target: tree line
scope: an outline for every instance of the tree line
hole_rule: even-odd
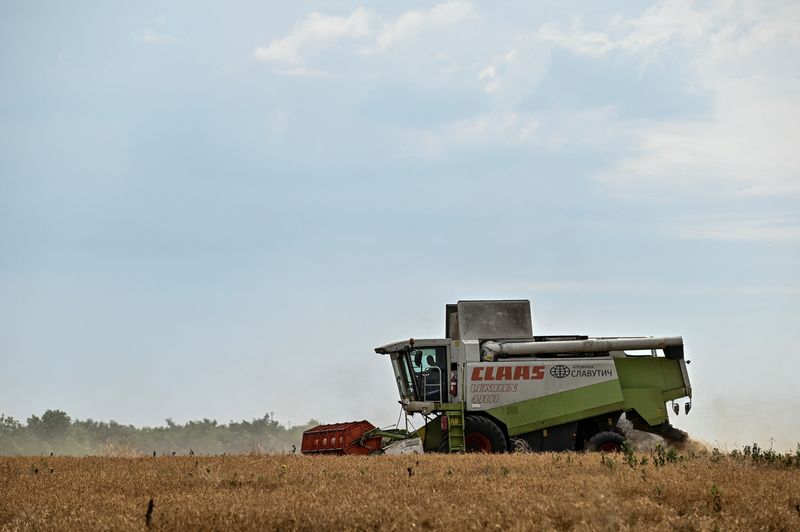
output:
[[[275,420],[273,412],[259,419],[221,424],[214,420],[189,421],[183,425],[168,418],[165,426],[153,427],[138,427],[120,424],[115,421],[102,421],[73,419],[62,410],[47,410],[41,417],[33,415],[24,423],[12,417],[0,414],[0,455],[106,455],[113,456],[210,454],[235,453],[278,453],[299,451],[302,432],[320,423],[314,420],[300,426],[286,426]]]

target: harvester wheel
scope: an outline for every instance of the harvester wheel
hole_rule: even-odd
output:
[[[608,431],[604,431],[596,434],[587,441],[585,445],[585,450],[590,451],[596,451],[609,453],[612,452],[620,452],[622,451],[625,440],[623,436],[615,432]]]
[[[491,420],[485,417],[469,415],[465,417],[465,447],[467,452],[474,452],[495,453],[506,452],[508,448],[505,436],[500,428]]]

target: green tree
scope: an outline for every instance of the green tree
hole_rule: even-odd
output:
[[[32,429],[34,433],[47,439],[52,439],[63,438],[68,434],[71,423],[71,419],[64,411],[58,410],[48,410],[39,418],[33,415],[28,421],[28,427]]]
[[[20,430],[22,426],[20,422],[10,416],[6,416],[0,413],[0,434],[6,434],[11,435]]]

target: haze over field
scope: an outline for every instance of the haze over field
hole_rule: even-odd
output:
[[[754,442],[791,450],[799,440],[796,339],[800,308],[800,5],[790,1],[680,1],[654,2],[400,2],[249,2],[198,7],[192,2],[118,4],[6,3],[0,6],[0,413],[23,419],[57,408],[73,416],[149,426],[195,419],[257,419],[271,411],[282,423],[367,419],[383,425],[395,422],[399,409],[390,363],[371,349],[392,340],[443,336],[444,305],[460,299],[531,298],[536,334],[683,335],[695,394],[693,411],[672,421],[694,437],[732,447]]]

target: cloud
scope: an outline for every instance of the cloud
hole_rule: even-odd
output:
[[[667,50],[681,50],[690,67],[691,77],[688,84],[711,97],[711,109],[702,117],[644,121],[628,124],[624,135],[632,142],[626,153],[596,177],[616,193],[635,197],[681,193],[688,189],[700,193],[777,196],[800,193],[800,151],[796,148],[800,135],[800,66],[800,6],[787,3],[767,7],[757,2],[717,2],[702,12],[689,1],[664,1],[649,9],[639,17],[611,19],[602,31],[574,27],[566,31],[552,24],[544,24],[536,34],[542,41],[580,55],[600,60],[613,52],[639,58],[646,67]]]
[[[800,242],[800,217],[788,215],[777,215],[773,214],[761,215],[709,215],[678,218],[670,224],[668,232],[677,238],[689,240],[711,240],[765,242]]]
[[[665,0],[634,16],[613,16],[604,21],[561,25],[549,22],[528,33],[516,34],[505,47],[496,47],[497,32],[469,48],[469,58],[459,49],[444,51],[426,43],[424,48],[436,66],[395,53],[392,65],[381,65],[381,76],[414,77],[417,83],[459,84],[481,89],[488,98],[488,108],[469,118],[461,118],[449,124],[400,132],[406,153],[437,156],[448,150],[508,147],[534,147],[552,151],[587,147],[605,151],[608,163],[593,175],[610,194],[633,198],[668,198],[684,194],[770,196],[800,193],[800,119],[800,34],[800,6],[789,2],[778,3],[714,1],[700,4],[687,0]],[[426,10],[411,10],[390,18],[360,7],[343,16],[312,13],[285,35],[255,49],[255,57],[276,67],[283,74],[306,77],[332,75],[319,70],[316,59],[321,55],[346,48],[348,58],[370,58],[396,50],[411,54],[410,42],[422,40],[420,35],[449,27],[460,28],[463,21],[479,17],[471,3],[446,1]],[[709,104],[703,111],[677,117],[639,116],[631,120],[623,102],[611,106],[598,101],[584,107],[552,104],[547,108],[535,100],[536,91],[551,72],[551,53],[558,48],[600,65],[631,61],[644,71],[654,65],[680,76],[686,94],[702,95]]]
[[[263,61],[293,66],[299,66],[305,63],[304,54],[317,52],[323,48],[344,39],[356,39],[365,37],[373,33],[374,16],[363,8],[359,7],[346,17],[336,16],[328,16],[319,12],[313,12],[301,23],[296,26],[286,37],[271,41],[268,45],[258,47],[254,53],[256,58]]]
[[[424,31],[450,26],[476,15],[470,3],[454,1],[439,4],[426,11],[408,11],[393,19],[385,20],[379,15],[359,7],[346,16],[332,16],[317,12],[313,12],[302,22],[297,25],[283,38],[272,40],[269,44],[257,47],[253,54],[259,60],[285,67],[295,67],[282,72],[290,74],[303,73],[309,70],[299,69],[308,62],[309,58],[346,41],[361,44],[357,51],[362,55],[373,55],[382,54],[402,41],[411,39]]]
[[[548,48],[530,36],[520,34],[515,37],[510,47],[505,51],[496,55],[484,66],[478,72],[477,79],[483,85],[483,89],[486,94],[494,98],[495,103],[506,108],[514,107],[532,96],[545,78],[550,65],[550,54]]]
[[[494,110],[432,128],[407,130],[404,134],[405,140],[402,144],[406,155],[436,158],[453,151],[468,150],[472,152],[502,148],[536,149],[548,152],[577,148],[595,150],[610,149],[624,134],[626,123],[619,120],[616,109],[611,106],[596,107],[584,109],[543,111],[535,113],[504,109],[500,104]]]
[[[615,16],[610,19],[604,31],[592,30],[584,30],[580,24],[574,24],[568,31],[553,23],[544,23],[536,32],[537,38],[580,55],[599,57],[613,51],[619,51],[631,54],[643,54],[651,57],[671,44],[701,39],[707,35],[717,17],[727,10],[719,5],[714,5],[707,11],[698,11],[693,8],[694,2],[685,0],[659,2],[638,17],[626,18]]]
[[[134,38],[140,42],[149,45],[172,45],[177,44],[181,41],[176,37],[169,34],[158,32],[148,29],[144,29],[134,35]]]
[[[477,16],[471,4],[458,1],[449,1],[435,6],[428,11],[407,11],[394,20],[384,23],[382,30],[378,33],[375,44],[372,48],[366,49],[365,52],[371,54],[382,53],[399,42],[413,37],[426,30],[447,27]]]

